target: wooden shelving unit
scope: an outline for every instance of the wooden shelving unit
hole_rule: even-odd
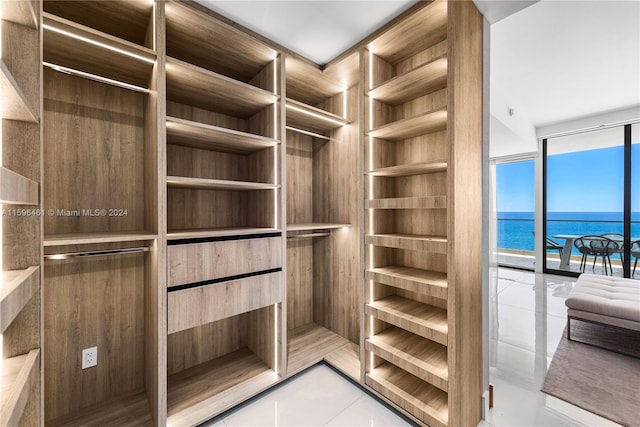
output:
[[[343,117],[333,113],[290,99],[286,100],[287,125],[304,130],[309,130],[313,131],[326,132],[339,127],[344,126],[350,123]]]
[[[4,331],[16,318],[29,302],[34,295],[39,292],[40,286],[40,270],[39,266],[33,266],[22,270],[18,270],[6,271],[2,273],[2,283],[0,283],[0,330]]]
[[[157,235],[152,233],[141,231],[143,232],[135,232],[121,233],[117,232],[99,233],[79,233],[57,234],[45,234],[43,242],[44,247],[50,247],[72,245],[84,245],[89,244],[112,243],[132,242],[141,241],[148,241],[156,239]]]
[[[0,203],[12,205],[39,205],[39,193],[38,195],[39,186],[37,182],[29,179],[6,168],[0,166]]]
[[[270,190],[279,188],[280,186],[275,184],[252,182],[247,182],[227,180],[203,179],[197,178],[181,177],[167,176],[167,183],[168,187],[202,189],[219,190],[252,191],[259,190]]]
[[[481,112],[482,74],[482,18],[470,2],[437,0],[421,3],[407,16],[389,25],[366,42],[366,80],[364,93],[367,128],[365,157],[370,161],[365,169],[367,222],[363,249],[366,253],[364,325],[368,325],[363,341],[367,366],[363,367],[365,383],[382,396],[401,407],[422,424],[434,426],[476,425],[481,419],[481,302],[480,217],[482,116]],[[471,251],[478,256],[466,257]]]
[[[322,223],[312,223],[308,224],[287,224],[287,232],[305,231],[322,230],[329,230],[338,229],[351,226],[348,224],[344,224]]]
[[[39,383],[40,378],[40,349],[34,349],[27,354],[4,359],[0,363],[0,390],[2,397],[2,406],[0,410],[0,425],[7,426],[18,425],[23,416],[24,411],[34,387]],[[26,420],[32,424],[34,420]]]
[[[229,227],[231,228],[208,229],[197,229],[191,230],[169,231],[167,234],[168,241],[175,240],[209,238],[235,236],[269,234],[276,232],[281,232],[282,230],[274,228],[269,228],[265,227],[261,228],[239,227]]]
[[[0,58],[0,93],[3,100],[2,111],[2,115],[4,119],[32,122],[37,124],[39,114],[32,109],[20,87],[4,62]]]
[[[83,427],[89,425],[116,425],[120,427],[153,426],[154,422],[152,418],[148,399],[145,393],[138,393],[136,394],[123,396],[85,408],[82,410],[67,417],[60,418],[47,424],[53,427],[61,426],[70,427]]]

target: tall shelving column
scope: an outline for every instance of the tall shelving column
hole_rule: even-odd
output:
[[[169,425],[197,425],[278,382],[283,372],[282,304],[284,300],[281,148],[283,107],[282,56],[280,52],[211,11],[193,2],[166,2],[167,90],[166,146],[167,226],[167,421]]]
[[[481,93],[481,17],[471,2],[437,0],[422,3],[373,36],[365,46],[366,78],[365,96],[367,123],[365,136],[368,162],[366,207],[367,231],[365,242],[367,253],[365,280],[365,383],[422,423],[434,426],[476,425],[480,418],[481,392],[481,319],[480,280],[481,104],[477,103]]]
[[[41,1],[31,2],[1,1],[0,101],[2,106],[0,134],[0,202],[4,211],[0,228],[0,262],[3,266],[0,286],[0,426],[39,426],[42,422],[41,330],[42,220],[40,213],[41,147],[41,55],[40,37],[42,5]]]

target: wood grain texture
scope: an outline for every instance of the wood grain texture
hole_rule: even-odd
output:
[[[277,145],[278,141],[274,139],[239,131],[234,130],[181,119],[173,117],[167,117],[167,135],[168,143],[182,145],[190,147],[220,151],[234,153],[246,154]]]
[[[125,242],[141,242],[155,239],[158,235],[145,232],[139,232],[123,233],[114,232],[110,233],[78,233],[56,234],[51,234],[45,235],[43,243],[44,247],[62,246],[71,245],[79,245],[100,243]]]
[[[19,24],[36,30],[39,26],[39,16],[32,1],[15,1],[13,2],[6,2],[3,4],[2,15],[2,20]]]
[[[368,175],[379,177],[396,177],[417,175],[419,174],[434,173],[446,171],[447,167],[447,163],[438,161],[439,162],[427,162],[404,164],[371,170],[366,172]]]
[[[442,89],[446,87],[447,77],[447,63],[446,54],[425,64],[419,66],[413,69],[388,80],[380,85],[369,91],[368,96],[391,105],[397,105],[424,95],[434,91]]]
[[[0,284],[0,331],[4,331],[18,315],[36,293],[39,293],[40,287],[40,270],[39,266],[33,266],[23,270],[16,270],[6,271],[2,273],[2,284]]]
[[[288,336],[289,340],[288,345],[288,357],[287,376],[293,375],[323,360],[326,356],[343,347],[350,344],[348,340],[329,330],[314,323],[310,323],[289,331]]]
[[[448,374],[447,347],[426,339],[412,333],[396,327],[390,327],[369,338],[366,342],[366,349],[371,352],[444,391],[447,392]]]
[[[6,359],[0,361],[1,372],[0,377],[0,425],[5,426],[15,426],[19,425],[29,399],[34,397],[30,395],[40,378],[40,349],[34,349],[27,354]],[[33,419],[23,420],[27,423],[36,423]]]
[[[32,122],[37,122],[38,116],[36,112],[29,105],[25,95],[13,76],[4,63],[0,60],[0,89],[3,101],[2,112],[2,118],[7,119]]]
[[[79,427],[91,425],[100,425],[130,427],[150,427],[154,426],[149,403],[145,392],[120,397],[88,407],[73,415],[56,419],[47,422],[47,426],[56,427],[60,426],[69,427]]]
[[[366,375],[366,384],[384,396],[397,403],[427,425],[435,427],[445,427],[449,424],[447,394],[441,390],[424,382],[418,378],[389,363],[385,362]]]
[[[283,295],[281,283],[281,272],[272,273],[198,287],[168,293],[168,330],[169,334],[262,308],[282,301]]]
[[[448,178],[448,225],[448,234],[451,238],[448,267],[449,293],[448,303],[449,323],[449,372],[451,380],[449,386],[449,421],[451,425],[467,425],[476,424],[481,420],[482,370],[482,254],[481,246],[482,234],[482,86],[482,59],[483,19],[473,3],[449,1],[448,44],[450,71],[448,78],[450,116],[448,127],[450,152]]]
[[[313,132],[325,132],[349,124],[349,122],[343,117],[333,113],[290,99],[286,99],[286,121],[287,125],[305,130],[309,130]]]
[[[70,415],[87,407],[129,393],[139,392],[144,388],[145,332],[145,321],[144,316],[145,254],[134,254],[84,260],[49,261],[45,266],[44,306],[57,308],[44,310],[44,346],[47,350],[44,355],[45,389],[45,412],[47,421],[63,416]],[[97,345],[99,364],[94,368],[81,370],[81,350]]]
[[[168,287],[228,277],[248,273],[278,268],[282,267],[281,237],[270,237],[268,238],[248,239],[178,245],[169,246],[167,250],[168,278]]]
[[[370,209],[443,209],[447,207],[446,196],[427,196],[425,197],[406,197],[384,198],[365,200],[365,208]]]
[[[191,64],[172,58],[168,58],[166,70],[167,80],[167,98],[172,101],[178,102],[213,111],[246,119],[275,102],[279,96],[265,90]]]
[[[426,251],[430,252],[447,254],[447,239],[439,236],[416,235],[400,234],[375,234],[365,236],[365,243],[380,246],[402,249]]]
[[[287,265],[286,281],[287,293],[287,328],[291,330],[313,323],[313,241],[305,239],[287,239],[286,259]]]
[[[44,27],[44,61],[50,63],[146,88],[148,88],[152,70],[156,55],[152,50],[84,26],[48,13],[44,13],[43,21]]]
[[[446,310],[424,304],[408,299],[397,296],[391,296],[367,304],[365,308],[366,313],[378,319],[409,331],[446,346],[448,329],[447,320],[447,314]]]
[[[377,128],[369,132],[369,136],[393,141],[401,140],[415,137],[421,135],[446,129],[447,123],[447,110],[443,108],[425,113],[412,117],[396,121]]]
[[[249,182],[225,180],[213,179],[206,179],[186,177],[168,176],[167,179],[167,183],[168,187],[195,189],[223,190],[238,191],[272,190],[280,187],[279,185],[267,183]]]
[[[152,44],[146,42],[153,10],[153,4],[145,0],[131,0],[121,1],[111,0],[104,2],[68,0],[45,0],[44,5],[44,11],[63,18],[114,36],[142,46],[153,48]]]
[[[202,8],[195,8],[185,2],[166,2],[167,50],[168,55],[193,64],[241,81],[248,82],[264,68],[269,65],[276,56],[276,50],[259,41],[245,32],[217,18],[215,13]]]
[[[4,167],[0,167],[0,203],[12,205],[39,205],[39,187],[38,183],[27,178],[11,170]]]
[[[303,231],[322,230],[331,230],[344,228],[351,226],[348,224],[320,223],[303,223],[301,224],[287,224],[287,232]]]
[[[354,380],[360,382],[360,349],[358,345],[350,342],[326,355],[324,360],[332,366],[350,377]]]
[[[446,273],[431,271],[410,267],[395,265],[388,265],[367,270],[365,274],[365,279],[370,280],[390,286],[428,295],[438,298],[446,299],[448,294]]]
[[[233,236],[252,234],[263,234],[276,232],[280,232],[283,230],[265,227],[260,228],[246,227],[232,227],[228,228],[222,228],[206,230],[207,229],[201,229],[174,231],[169,231],[167,235],[167,240],[189,239],[198,238]]]
[[[325,99],[338,94],[343,90],[344,85],[334,76],[324,72],[321,68],[313,65],[292,55],[288,55],[285,60],[286,78],[286,92],[288,97],[310,105],[318,104]]]

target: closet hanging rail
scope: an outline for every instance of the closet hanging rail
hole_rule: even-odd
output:
[[[77,70],[70,68],[47,62],[43,62],[43,66],[53,70],[59,72],[84,78],[106,84],[127,89],[138,92],[145,93],[150,93],[150,90],[142,87],[130,84],[116,80]]]
[[[300,129],[290,126],[286,126],[286,129],[295,132],[311,136],[316,138],[323,139],[328,141],[332,141],[332,138],[328,137],[324,135],[304,130]]]
[[[323,237],[328,236],[332,233],[326,232],[319,232],[317,233],[307,233],[301,234],[289,235],[288,234],[287,239],[306,238]]]
[[[83,258],[105,256],[119,255],[141,253],[150,251],[149,247],[137,247],[133,248],[129,248],[109,250],[91,251],[85,251],[69,253],[52,254],[44,255],[44,258],[48,260],[63,260],[73,258]]]

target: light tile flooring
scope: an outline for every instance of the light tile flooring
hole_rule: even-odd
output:
[[[545,395],[540,389],[552,357],[562,335],[566,322],[566,309],[564,302],[574,283],[572,279],[508,269],[495,269],[492,273],[490,296],[490,380],[494,387],[494,407],[479,427],[515,427],[519,426],[538,427],[573,426],[610,427],[616,424],[555,398]],[[325,365],[317,365],[263,396],[209,423],[210,427],[257,426],[339,426],[350,427],[407,426],[411,424]]]

